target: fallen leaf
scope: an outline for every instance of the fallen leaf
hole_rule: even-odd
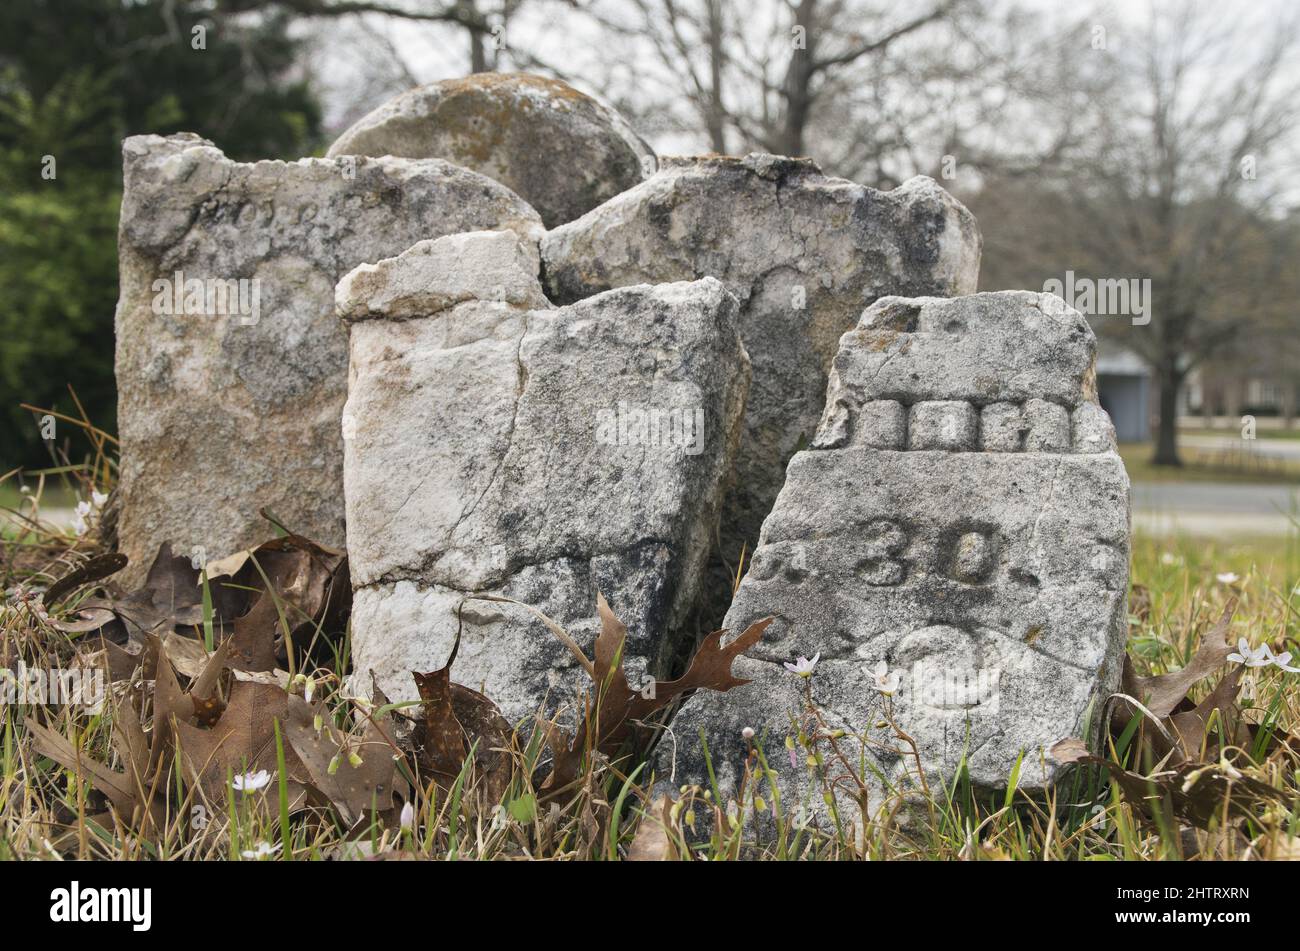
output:
[[[85,599],[78,607],[74,617],[54,622],[68,633],[99,631],[104,641],[125,644],[140,643],[146,635],[176,635],[193,640],[201,640],[205,618],[204,582],[206,578],[213,638],[218,642],[233,641],[229,664],[237,670],[270,671],[286,659],[289,642],[302,654],[319,633],[341,636],[346,626],[351,594],[346,555],[298,536],[286,536],[217,562],[207,574],[163,544],[140,588],[123,596]],[[182,668],[191,659],[178,651],[177,659]],[[332,651],[321,649],[321,660],[332,661]],[[98,573],[107,570],[115,562],[96,565]],[[88,572],[74,587],[91,579]]]
[[[501,802],[513,777],[513,759],[511,755],[512,730],[495,703],[481,693],[451,681],[451,670],[459,650],[461,633],[459,628],[447,662],[442,668],[428,673],[412,672],[422,702],[412,739],[417,760],[422,770],[431,773],[445,786],[450,785],[460,774],[471,750],[474,758],[473,788],[483,804],[490,806]]]
[[[597,605],[602,627],[596,639],[591,673],[595,702],[589,703],[578,732],[571,739],[557,728],[547,729],[547,741],[552,751],[552,770],[542,788],[556,790],[570,786],[580,773],[584,757],[590,753],[614,757],[637,732],[648,726],[651,717],[677,698],[692,690],[707,689],[723,692],[750,682],[734,676],[731,669],[735,659],[761,640],[762,634],[775,618],[758,620],[724,647],[725,629],[708,634],[697,650],[683,676],[673,681],[655,681],[647,691],[632,691],[621,666],[626,642],[626,626],[618,619],[602,595],[598,594]]]
[[[117,621],[117,615],[110,609],[104,607],[86,606],[84,604],[76,609],[71,618],[51,618],[51,625],[64,632],[76,634],[102,630]],[[115,639],[123,640],[124,635]]]
[[[1169,724],[1179,740],[1180,748],[1177,752],[1183,760],[1197,762],[1216,759],[1225,746],[1247,747],[1250,741],[1250,733],[1243,723],[1241,711],[1236,702],[1240,687],[1240,680],[1244,668],[1238,666],[1231,670],[1200,703],[1192,707],[1190,702],[1183,701],[1189,709],[1174,712],[1169,718]],[[1212,741],[1208,732],[1213,722],[1216,738]]]
[[[319,629],[334,635],[343,631],[350,608],[350,585],[345,554],[292,534],[263,544],[252,551],[239,569],[234,581],[255,589],[248,612],[233,620],[231,666],[235,669],[251,671],[273,670],[283,660],[287,663],[291,643],[295,654],[304,655]]]
[[[124,700],[111,705],[111,743],[127,768],[117,771],[88,755],[63,735],[29,717],[25,722],[34,750],[70,770],[105,796],[120,819],[148,837],[161,827],[165,817],[164,804],[156,793],[166,778],[166,771],[154,768],[149,742],[130,703]]]
[[[1218,622],[1204,633],[1197,651],[1185,666],[1179,670],[1151,677],[1138,677],[1126,657],[1123,688],[1125,692],[1139,699],[1158,717],[1166,717],[1172,713],[1194,684],[1226,663],[1228,654],[1237,648],[1227,640],[1231,621],[1239,600],[1234,597],[1229,599]]]
[[[278,771],[275,741],[275,722],[286,723],[289,695],[278,686],[233,680],[225,710],[210,729],[201,729],[175,716],[172,721],[182,765],[188,782],[200,787],[210,799],[223,802],[229,776],[265,769],[274,774]],[[291,746],[285,744],[286,780],[300,785],[310,778]]]
[[[672,805],[666,796],[660,795],[654,799],[642,819],[633,840],[627,848],[627,861],[667,861],[676,858],[668,832],[671,825],[670,811]]]
[[[461,771],[466,755],[465,734],[453,708],[449,661],[443,668],[427,673],[412,672],[422,702],[414,739],[416,756],[422,770],[429,772],[445,783],[453,782]]]
[[[1174,827],[1168,820],[1175,815],[1202,829],[1207,829],[1222,821],[1225,815],[1234,820],[1252,818],[1271,806],[1285,803],[1289,800],[1285,793],[1249,776],[1225,763],[1185,763],[1175,768],[1160,770],[1147,777],[1089,752],[1081,739],[1069,738],[1058,742],[1049,749],[1048,755],[1062,765],[1087,764],[1103,767],[1120,788],[1125,799],[1150,821],[1160,824],[1155,815],[1159,811],[1166,827]]]
[[[127,557],[119,553],[109,553],[92,558],[56,581],[46,590],[42,597],[42,601],[47,607],[51,607],[78,587],[101,580],[119,571],[127,565]]]
[[[290,695],[287,700],[288,717],[285,726],[286,738],[306,770],[309,784],[337,808],[346,823],[354,823],[368,810],[386,811],[393,807],[395,765],[394,754],[398,752],[385,718],[381,723],[369,718],[359,738],[346,737],[335,725],[328,710],[320,702],[313,706],[300,697]],[[359,757],[361,762],[353,764],[353,756]]]
[[[25,727],[31,739],[34,750],[73,772],[82,780],[88,782],[108,799],[119,816],[125,821],[134,823],[139,817],[137,813],[140,801],[134,780],[123,772],[118,772],[86,755],[63,735],[29,717],[25,722]]]
[[[490,806],[500,802],[505,795],[513,777],[515,761],[511,751],[513,731],[496,705],[487,696],[455,682],[451,686],[452,711],[473,748],[475,788],[484,805]]]
[[[208,662],[209,654],[202,641],[179,635],[172,631],[167,631],[162,635],[161,640],[168,657],[177,671],[184,676],[191,678],[197,678]]]

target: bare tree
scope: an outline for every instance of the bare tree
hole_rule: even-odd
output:
[[[521,0],[434,0],[424,4],[350,0],[220,0],[225,6],[249,9],[274,2],[309,17],[377,13],[468,30],[470,68],[491,68],[501,61],[583,82],[636,114],[644,128],[683,132],[717,152],[765,151],[814,155],[828,171],[887,186],[919,171],[950,180],[957,164],[974,178],[947,182],[969,200],[984,226],[986,274],[1039,264],[1037,283],[1068,269],[1102,278],[1151,278],[1150,325],[1103,324],[1149,363],[1160,396],[1156,463],[1178,465],[1175,417],[1179,390],[1195,365],[1262,323],[1275,303],[1266,291],[1284,243],[1273,226],[1290,180],[1285,149],[1293,148],[1300,89],[1293,66],[1299,13],[1274,0],[1226,18],[1210,3],[1183,0],[1155,3],[1147,16],[1082,8],[1067,22],[1011,0],[927,0],[913,4],[862,0],[554,0],[565,14],[580,10],[596,28],[596,42],[563,44],[564,72],[543,60],[542,51],[498,50],[493,31]],[[984,215],[1000,195],[1053,208],[1051,225],[1044,214]]]
[[[481,0],[420,0],[416,3],[397,0],[218,0],[217,9],[221,12],[233,14],[276,8],[284,10],[304,19],[339,18],[361,19],[387,18],[415,25],[454,27],[464,31],[470,73],[497,69],[501,64],[501,54],[506,26],[525,0],[502,0],[492,3]]]
[[[818,121],[830,115],[832,101],[845,91],[870,82],[872,76],[886,70],[886,60],[912,37],[951,22],[960,11],[976,10],[979,0],[935,0],[900,13],[901,5],[873,0],[789,0],[759,4],[737,0],[607,0],[586,9],[608,35],[622,37],[626,44],[613,55],[628,57],[630,49],[649,53],[639,67],[675,87],[673,99],[686,104],[689,118],[681,124],[701,130],[713,152],[755,149],[789,155],[806,155],[845,132]],[[656,111],[661,103],[648,103]]]
[[[1018,256],[1012,271],[1035,259],[1050,276],[1069,269],[1101,279],[1150,278],[1150,323],[1140,327],[1111,319],[1100,324],[1100,332],[1118,337],[1149,364],[1158,391],[1159,419],[1153,463],[1178,466],[1176,418],[1179,392],[1192,368],[1247,335],[1278,326],[1279,287],[1291,277],[1281,266],[1291,230],[1279,224],[1294,170],[1300,79],[1292,68],[1300,18],[1277,4],[1255,10],[1264,20],[1254,23],[1222,17],[1214,5],[1186,0],[1152,7],[1140,27],[1100,16],[1079,40],[1073,60],[1096,56],[1112,81],[1106,93],[1074,98],[1069,79],[1057,91],[1076,104],[1075,131],[1052,161],[1032,169],[1017,186],[1004,177],[989,190],[1019,193],[1020,221],[993,207],[992,194],[971,201],[991,241],[986,247],[986,275]]]

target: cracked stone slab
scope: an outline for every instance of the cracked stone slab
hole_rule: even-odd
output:
[[[735,672],[755,682],[725,694],[692,696],[674,720],[677,758],[666,743],[659,754],[659,776],[677,766],[676,782],[700,782],[706,771],[691,739],[704,730],[720,782],[733,790],[744,761],[743,728],[758,731],[788,803],[805,794],[819,802],[801,747],[793,766],[783,746],[792,721],[804,711],[804,681],[784,668],[784,662],[821,654],[810,684],[813,699],[855,763],[866,735],[870,809],[880,808],[888,783],[902,789],[915,783],[916,767],[880,720],[888,708],[899,727],[913,737],[931,783],[951,780],[964,756],[975,787],[1002,789],[1021,754],[1020,789],[1038,791],[1054,780],[1056,766],[1041,754],[1056,740],[1079,733],[1118,681],[1125,637],[1129,530],[1128,479],[1092,385],[1096,340],[1081,315],[1037,294],[1004,292],[952,299],[881,300],[842,339],[815,448],[797,454],[724,626],[735,633],[769,614],[777,619]],[[1062,441],[1027,442],[1037,415],[1058,438],[1062,420],[1069,430]],[[926,414],[920,443],[898,425],[926,405],[940,408]],[[876,685],[879,663],[899,677],[889,701]],[[933,448],[946,420],[953,423],[946,448]],[[895,435],[887,449],[881,431]]]
[[[852,327],[865,306],[885,295],[956,295],[973,293],[977,280],[981,241],[974,216],[930,178],[916,177],[888,193],[824,175],[812,161],[756,154],[742,158],[711,156],[666,160],[658,173],[574,222],[548,232],[541,245],[547,293],[558,302],[571,302],[614,287],[714,276],[724,283],[740,302],[742,335],[753,363],[753,379],[735,480],[721,516],[721,557],[734,566],[743,545],[752,552],[762,522],[779,492],[790,457],[812,437],[824,404],[827,376],[841,334]],[[724,570],[716,573],[715,622],[731,593]]]
[[[687,626],[739,434],[749,373],[734,299],[716,279],[617,289],[566,307],[552,307],[542,293],[535,250],[506,232],[441,237],[345,276],[337,288],[337,307],[350,321],[349,393],[344,415],[348,545],[354,590],[352,667],[365,675],[372,669],[390,697],[413,697],[411,673],[446,664],[458,626],[457,606],[470,593],[505,595],[526,602],[561,623],[588,650],[598,626],[595,595],[602,592],[628,627],[629,670],[662,672],[692,634]],[[575,660],[539,620],[519,606],[472,600],[464,604],[462,644],[454,666],[457,681],[484,689],[510,717],[528,716],[548,702],[568,701],[583,682]]]
[[[366,159],[232,162],[206,140],[185,135],[130,137],[123,145],[125,186],[119,235],[120,293],[116,319],[116,368],[122,448],[120,546],[130,559],[126,583],[138,583],[163,541],[193,559],[221,557],[265,540],[272,528],[257,513],[265,506],[288,526],[328,546],[344,542],[341,414],[346,393],[346,333],[333,308],[337,279],[359,264],[396,254],[422,239],[463,230],[510,229],[538,240],[541,220],[522,200],[496,182],[440,160]]]
[[[621,115],[560,81],[527,74],[482,73],[417,87],[385,103],[346,130],[329,149],[328,156],[357,155],[444,159],[486,175],[512,189],[537,209],[548,228],[571,221],[642,180],[655,166],[655,155]]]

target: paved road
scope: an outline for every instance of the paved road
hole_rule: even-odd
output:
[[[1203,537],[1220,538],[1285,535],[1300,528],[1286,517],[1291,512],[1300,524],[1300,486],[1281,484],[1257,484],[1190,482],[1186,483],[1134,483],[1131,494],[1134,526],[1159,535],[1184,533]],[[74,513],[72,509],[44,508],[43,517],[61,526],[71,525]]]
[[[1300,522],[1300,486],[1291,485],[1208,483],[1137,483],[1132,486],[1133,525],[1157,534],[1187,533],[1193,535],[1220,538],[1266,535],[1283,535],[1299,530],[1287,516],[1289,512]]]

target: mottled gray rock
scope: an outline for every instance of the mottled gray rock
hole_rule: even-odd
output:
[[[777,619],[735,671],[755,681],[723,695],[696,694],[671,724],[678,738],[677,782],[700,782],[705,774],[695,739],[704,728],[720,782],[733,787],[744,759],[743,728],[757,730],[783,786],[782,802],[818,801],[801,748],[793,766],[782,746],[803,706],[803,680],[783,668],[783,662],[821,654],[811,681],[812,696],[831,728],[849,731],[839,743],[854,763],[862,751],[855,734],[877,742],[866,755],[872,811],[882,805],[886,780],[902,789],[915,782],[916,768],[880,723],[887,706],[876,675],[899,674],[891,716],[913,738],[932,782],[951,779],[964,755],[977,788],[1003,787],[1022,753],[1020,787],[1031,792],[1052,781],[1058,767],[1043,754],[1057,739],[1080,734],[1085,717],[1117,684],[1125,636],[1128,557],[1128,479],[1093,391],[1094,336],[1083,317],[1042,294],[1007,292],[954,299],[880,300],[841,341],[816,448],[797,454],[725,625],[734,633],[770,614]],[[881,448],[878,403],[909,405],[911,424],[926,406],[924,434],[908,433],[907,449]],[[951,448],[931,449],[934,419],[956,419]],[[670,747],[658,754],[661,777],[673,766]],[[1037,428],[1051,435],[1032,446],[1027,439]]]
[[[539,211],[548,228],[571,221],[635,184],[654,169],[654,153],[620,115],[560,81],[526,74],[481,73],[414,88],[382,105],[346,130],[329,149],[328,156],[359,155],[445,159],[488,176],[516,191]]]
[[[662,672],[689,633],[684,630],[717,519],[722,484],[738,440],[750,367],[739,337],[736,301],[717,280],[619,289],[564,308],[551,308],[541,292],[534,251],[506,233],[444,237],[348,275],[338,286],[338,310],[351,318],[349,397],[344,414],[348,543],[355,594],[352,621],[353,667],[366,678],[372,669],[392,698],[413,696],[412,670],[432,670],[446,663],[457,628],[456,607],[468,593],[502,594],[524,601],[563,624],[588,650],[597,628],[596,595],[602,592],[629,628],[629,668]],[[574,659],[536,617],[516,606],[472,600],[463,611],[464,633],[453,676],[486,691],[510,717],[526,716],[550,701],[568,701],[582,682]]]
[[[264,540],[273,530],[257,513],[264,506],[294,529],[326,545],[344,543],[340,417],[346,393],[346,333],[333,308],[337,279],[360,263],[396,254],[422,239],[467,229],[511,228],[536,240],[543,229],[536,213],[508,189],[471,171],[437,160],[367,159],[231,162],[209,142],[187,135],[130,137],[123,146],[125,184],[119,237],[120,295],[116,320],[116,366],[122,446],[120,547],[130,558],[126,583],[138,582],[163,541],[187,557],[221,557]]]
[[[667,160],[658,174],[574,222],[549,232],[541,245],[547,293],[558,302],[570,302],[613,287],[715,276],[740,300],[742,335],[753,363],[753,380],[733,491],[722,513],[721,556],[734,566],[743,545],[752,552],[762,522],[779,492],[789,457],[812,437],[824,402],[827,374],[841,334],[853,326],[864,307],[884,295],[957,295],[975,291],[981,241],[972,215],[932,180],[919,176],[888,193],[823,175],[813,162],[754,154],[743,159],[713,156]],[[712,620],[720,619],[730,592],[726,578],[715,577]]]

